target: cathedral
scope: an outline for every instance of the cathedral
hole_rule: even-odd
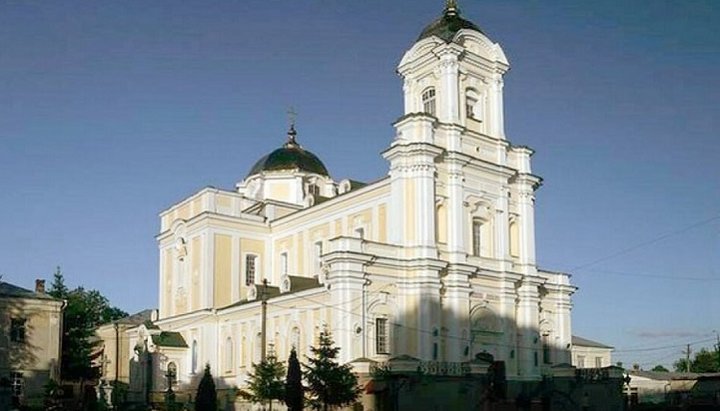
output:
[[[280,146],[257,160],[232,190],[205,188],[160,213],[158,314],[154,320],[130,331],[136,358],[141,347],[156,354],[151,385],[162,391],[170,371],[180,386],[194,382],[208,363],[221,387],[242,387],[252,366],[271,350],[284,362],[293,346],[303,359],[324,327],[331,331],[343,362],[385,364],[395,358],[411,359],[426,367],[451,370],[482,358],[502,365],[508,381],[540,381],[554,365],[570,363],[572,294],[576,291],[568,274],[541,269],[536,263],[534,221],[535,193],[543,180],[531,170],[532,149],[509,141],[504,132],[503,93],[504,75],[510,67],[504,51],[475,24],[463,18],[455,2],[448,0],[440,16],[423,29],[397,65],[405,106],[394,124],[395,136],[381,155],[387,162],[387,177],[370,183],[334,179],[322,161],[303,144],[303,137],[292,124]]]

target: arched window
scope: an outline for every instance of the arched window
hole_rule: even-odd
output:
[[[167,376],[168,380],[171,384],[175,384],[177,381],[177,366],[175,362],[169,362],[167,366]]]
[[[485,221],[478,218],[474,218],[472,224],[472,243],[473,255],[478,256],[482,255],[483,247],[482,241]]]
[[[515,257],[519,257],[519,228],[517,218],[511,218],[509,225],[509,246],[510,250],[509,251],[511,256]]]
[[[323,252],[323,243],[322,241],[318,241],[314,243],[313,267],[314,273],[312,274],[317,274],[320,272],[321,266],[321,259]]]
[[[192,344],[191,353],[191,373],[194,374],[197,372],[198,356],[198,345],[196,340],[193,340]]]
[[[232,338],[227,336],[225,343],[225,367],[227,373],[232,372],[234,366],[233,362],[234,358],[233,345]]]
[[[290,334],[290,344],[291,348],[295,348],[296,351],[300,351],[300,339],[301,335],[300,330],[298,327],[293,327]]]
[[[435,89],[431,87],[422,92],[422,98],[423,112],[435,116],[436,114],[436,102],[435,104],[436,96]]]

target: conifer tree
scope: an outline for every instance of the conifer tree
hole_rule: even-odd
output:
[[[292,348],[288,361],[288,370],[285,382],[285,402],[289,411],[302,411],[304,404],[304,395],[302,383],[302,372],[295,348]]]
[[[284,388],[283,377],[285,373],[285,368],[282,363],[278,362],[274,353],[270,352],[264,360],[257,364],[253,363],[253,372],[249,373],[248,378],[248,390],[250,391],[243,396],[248,399],[254,402],[258,402],[263,404],[267,403],[271,411],[273,400],[278,400],[282,401],[284,398]]]
[[[210,365],[206,364],[203,376],[198,386],[195,402],[195,411],[217,411],[218,407],[216,387],[211,372]]]
[[[311,347],[312,357],[308,358],[309,364],[304,365],[305,369],[304,375],[308,385],[307,390],[310,395],[310,402],[314,409],[326,411],[333,407],[350,405],[356,402],[360,392],[356,376],[352,371],[352,367],[347,364],[339,364],[336,359],[341,348],[335,346],[330,332],[325,328],[320,334],[318,347]]]

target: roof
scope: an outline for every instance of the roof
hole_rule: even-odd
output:
[[[154,310],[152,309],[146,309],[141,311],[122,318],[114,321],[119,324],[138,325],[151,321],[151,317]]]
[[[164,331],[159,334],[155,334],[151,335],[152,341],[156,346],[165,347],[187,348],[188,346],[183,337],[179,332],[174,332]]]
[[[248,177],[266,171],[295,170],[303,171],[317,174],[325,176],[329,176],[329,172],[325,166],[317,156],[311,152],[301,147],[295,140],[296,132],[293,126],[288,133],[288,140],[284,145],[258,160],[248,173]]]
[[[436,36],[447,43],[452,42],[455,36],[460,30],[467,29],[483,33],[479,27],[473,23],[460,17],[460,12],[454,1],[448,1],[442,15],[424,28],[417,40],[419,41],[432,36]]]
[[[600,348],[613,349],[614,347],[606,345],[602,343],[577,336],[573,335],[571,341],[573,346],[578,346],[593,347]]]
[[[43,293],[38,293],[34,291],[27,289],[5,282],[0,282],[0,296],[8,297],[27,298],[61,301],[47,294]]]

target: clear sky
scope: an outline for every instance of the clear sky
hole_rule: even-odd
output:
[[[443,0],[72,1],[0,1],[0,271],[6,281],[32,288],[35,278],[51,278],[56,264],[61,266],[69,284],[96,288],[128,312],[157,305],[158,212],[207,185],[230,189],[245,176],[254,161],[284,141],[287,107],[296,107],[300,142],[321,157],[334,177],[371,181],[387,174],[387,165],[379,154],[393,139],[392,122],[402,114],[402,89],[394,68],[425,25],[440,14]],[[536,200],[538,259],[542,268],[571,272],[579,290],[574,297],[573,333],[616,346],[615,359],[645,366],[674,361],[685,343],[700,341],[694,347],[710,346],[714,330],[720,331],[720,111],[720,2],[713,0],[562,1],[460,0],[462,13],[503,46],[512,66],[505,83],[507,134],[511,142],[535,148],[534,171],[546,180]]]

